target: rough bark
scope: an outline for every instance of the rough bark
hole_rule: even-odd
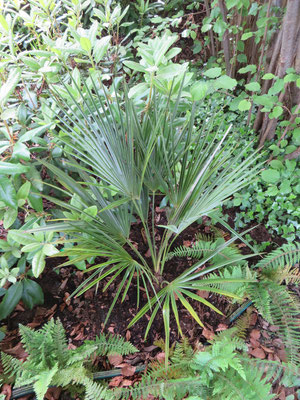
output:
[[[230,76],[230,72],[231,68],[230,62],[231,56],[230,50],[229,33],[227,28],[224,33],[222,43],[224,54],[226,69],[226,74]],[[224,0],[219,0],[219,5],[222,16],[224,22],[227,23],[227,9],[225,5]]]

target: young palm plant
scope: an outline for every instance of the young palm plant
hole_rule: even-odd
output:
[[[57,90],[53,89],[57,105],[57,118],[62,133],[59,138],[67,155],[66,165],[77,171],[77,179],[72,178],[68,172],[45,161],[40,161],[55,174],[61,186],[57,187],[66,198],[76,195],[77,203],[68,203],[49,196],[45,197],[71,212],[79,212],[87,217],[77,220],[67,218],[61,222],[49,224],[46,229],[63,232],[67,235],[65,241],[73,242],[75,246],[67,248],[59,254],[73,259],[61,265],[69,265],[95,256],[106,260],[87,269],[92,274],[76,290],[72,295],[79,295],[108,276],[110,278],[104,290],[117,278],[121,280],[106,319],[106,323],[118,298],[123,301],[133,281],[137,287],[137,308],[140,302],[140,286],[144,287],[148,300],[132,321],[131,325],[150,310],[151,316],[147,329],[147,334],[158,311],[162,308],[166,339],[166,349],[169,348],[170,313],[173,312],[181,333],[177,304],[178,300],[199,324],[203,324],[187,299],[197,300],[217,312],[221,313],[216,307],[195,292],[200,289],[234,297],[234,294],[209,286],[208,279],[201,281],[202,277],[229,264],[235,264],[248,257],[237,254],[232,258],[222,257],[212,266],[208,262],[232,243],[235,237],[209,253],[202,252],[204,257],[171,282],[165,282],[164,270],[168,255],[175,240],[184,230],[204,215],[208,216],[227,199],[251,181],[259,171],[261,166],[257,161],[257,153],[245,159],[243,151],[234,156],[231,141],[224,142],[231,130],[230,126],[219,140],[223,124],[213,133],[213,119],[199,129],[194,126],[194,118],[197,105],[193,104],[189,112],[182,112],[180,95],[176,101],[153,95],[151,103],[146,109],[130,100],[125,92],[123,99],[117,92],[114,101],[90,78],[80,90],[81,96],[80,101],[74,99],[70,86],[64,85],[73,103],[66,107]],[[167,224],[161,226],[163,233],[160,243],[156,243],[154,214],[156,196],[163,194],[168,198]],[[135,217],[141,221],[151,256],[150,263],[130,241],[130,228]],[[217,283],[218,279],[214,277],[212,283]]]

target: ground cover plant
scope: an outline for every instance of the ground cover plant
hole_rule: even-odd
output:
[[[78,347],[86,338],[93,339],[102,331],[125,334],[145,356],[144,333],[150,346],[161,347],[162,354],[149,350],[150,357],[163,361],[155,376],[151,374],[134,391],[112,391],[114,396],[141,396],[207,398],[224,393],[222,374],[229,374],[237,385],[225,395],[235,399],[245,382],[252,383],[244,398],[260,394],[292,400],[296,398],[296,389],[282,389],[282,385],[297,386],[294,370],[298,365],[297,350],[299,343],[297,327],[299,284],[299,100],[300,74],[298,57],[300,4],[293,0],[263,0],[143,1],[114,1],[0,0],[0,267],[0,311],[2,348],[24,360],[17,336],[18,323],[38,328],[53,315],[61,319],[69,337],[80,328],[73,324],[82,316]],[[230,330],[219,336],[232,363],[207,366],[210,372],[202,376],[198,367],[218,347],[201,348],[196,337],[202,342],[231,325],[226,317],[244,302],[252,305],[236,325],[243,326],[249,355],[284,364],[275,366],[282,379],[262,375],[244,375],[260,362],[245,357],[247,349],[237,343]],[[183,344],[188,354],[186,377],[197,390],[176,391],[180,384],[172,368],[175,341],[187,334],[196,353]],[[265,348],[268,334],[279,350]],[[109,386],[125,385],[126,375],[117,383],[113,379]],[[253,323],[253,311],[261,316]],[[89,305],[98,318],[87,312]],[[4,392],[10,388],[4,379]]]

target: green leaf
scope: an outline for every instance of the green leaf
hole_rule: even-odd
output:
[[[240,102],[238,106],[238,109],[241,111],[246,111],[250,109],[251,107],[251,102],[247,100],[244,100],[240,101]]]
[[[4,176],[0,176],[0,201],[4,202],[6,205],[14,209],[18,208],[16,191],[15,190],[14,186],[12,184],[11,180]]]
[[[272,160],[270,163],[271,167],[278,170],[284,169],[284,167],[283,163],[279,160]]]
[[[6,82],[1,86],[0,91],[0,108],[1,108],[5,105],[7,101],[19,82],[21,75],[21,69],[17,68],[12,70],[11,71]]]
[[[21,199],[26,200],[29,194],[30,189],[31,185],[32,184],[28,181],[26,181],[19,189],[17,193],[17,200]]]
[[[43,204],[42,197],[37,193],[39,193],[33,186],[28,196],[28,201],[31,207],[35,209],[38,212],[42,212],[43,210]]]
[[[30,141],[31,140],[35,137],[39,136],[42,134],[54,124],[52,123],[48,123],[50,124],[40,126],[36,128],[29,130],[20,137],[18,141],[19,142],[21,143]]]
[[[210,78],[215,78],[220,76],[222,72],[221,68],[219,67],[213,67],[215,68],[211,68],[204,72],[203,75],[204,75]]]
[[[99,63],[106,53],[110,44],[111,36],[107,36],[103,37],[99,40],[96,41],[93,51],[93,55],[96,62],[97,63]]]
[[[280,174],[277,170],[270,168],[271,169],[264,170],[262,173],[262,178],[265,182],[269,183],[273,183],[277,182],[280,178]]]
[[[241,40],[245,41],[246,40],[250,38],[254,35],[254,32],[247,32],[249,33],[244,33],[241,38]]]
[[[299,146],[300,144],[300,128],[296,128],[296,130],[295,128],[292,134],[293,142],[296,146]]]
[[[53,244],[48,243],[43,246],[43,253],[47,256],[51,256],[55,254],[59,253],[59,249],[58,251]]]
[[[43,271],[45,267],[45,255],[42,250],[39,250],[34,256],[32,260],[32,270],[34,277],[38,278],[39,276]]]
[[[269,88],[268,95],[275,95],[282,91],[284,88],[284,83],[283,79],[278,79],[270,89]]]
[[[24,252],[32,252],[36,251],[40,249],[42,249],[42,243],[38,242],[33,238],[33,242],[22,247],[21,251]]]
[[[292,189],[291,190],[290,181],[286,179],[281,183],[280,188],[280,190],[281,194],[286,194],[291,193]]]
[[[26,161],[30,160],[30,153],[26,145],[25,144],[18,141],[14,146],[13,148],[13,152],[12,157],[19,160],[21,159]]]
[[[190,90],[192,97],[193,101],[198,101],[204,98],[207,92],[208,88],[208,86],[206,82],[202,81],[198,82],[195,82],[197,83],[193,84]]]
[[[265,80],[270,80],[276,77],[275,76],[275,75],[271,73],[268,73],[266,74],[261,78]]]
[[[18,282],[10,286],[7,291],[0,305],[0,320],[4,319],[12,312],[19,302],[21,298],[23,291],[23,284],[20,280]]]
[[[5,162],[1,162],[0,165],[0,176],[1,174],[10,175],[19,174],[28,172],[30,168],[27,166],[23,165],[19,163],[16,164],[12,163]]]
[[[250,83],[245,85],[245,88],[250,91],[255,92],[257,92],[261,90],[260,84],[257,82],[252,82]]]
[[[124,61],[124,65],[131,69],[133,69],[135,71],[141,72],[145,73],[146,72],[146,68],[144,67],[140,64],[136,62],[130,61]]]
[[[270,119],[274,118],[278,118],[283,112],[283,108],[280,106],[275,106],[273,110],[272,109],[272,113],[269,116]]]
[[[226,75],[223,75],[221,76],[215,80],[214,85],[216,89],[221,89],[232,90],[237,85],[237,81],[234,79],[233,79]]]
[[[300,78],[298,78],[296,82],[297,87],[300,88]]]
[[[23,282],[23,287],[22,300],[27,308],[31,309],[36,305],[42,305],[44,302],[44,296],[43,291],[40,285],[34,281],[29,279],[24,279]]]
[[[80,44],[82,49],[88,53],[90,53],[92,48],[92,45],[90,39],[89,39],[85,37],[81,37],[80,40]]]
[[[253,98],[254,103],[260,105],[261,105],[268,108],[272,108],[274,104],[277,100],[277,99],[271,96],[267,95],[254,95]]]
[[[23,231],[17,230],[10,230],[8,233],[8,238],[10,238],[16,242],[22,245],[26,245],[31,244],[35,242],[37,242],[34,237],[30,234]]]
[[[9,26],[5,18],[1,13],[0,15],[0,23],[4,30],[8,33],[9,31]]]
[[[5,213],[4,215],[3,224],[4,229],[8,229],[15,221],[18,215],[18,210],[9,208]]]
[[[247,65],[247,66],[242,68],[237,71],[242,74],[250,72],[253,73],[255,73],[257,68],[256,65],[250,64],[251,65]]]

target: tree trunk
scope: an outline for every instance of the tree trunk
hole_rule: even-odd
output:
[[[231,57],[230,53],[230,49],[229,34],[228,29],[226,29],[223,36],[222,46],[223,46],[225,62],[226,66],[226,74],[230,76],[230,72],[231,68],[230,61]],[[223,19],[223,20],[227,25],[227,9],[225,5],[224,0],[219,0],[219,5],[220,9]]]

